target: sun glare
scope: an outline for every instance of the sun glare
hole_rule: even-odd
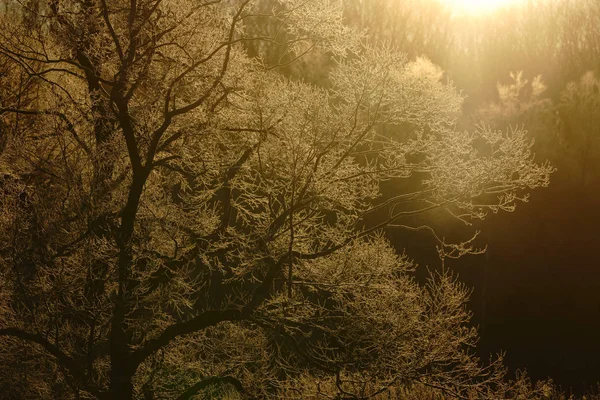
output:
[[[513,4],[519,0],[443,0],[441,1],[447,4],[453,8],[455,12],[459,13],[474,14],[483,14],[492,12],[499,8]]]

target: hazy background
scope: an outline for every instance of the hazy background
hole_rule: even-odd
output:
[[[550,377],[565,389],[578,392],[600,380],[600,197],[600,102],[598,81],[600,64],[600,1],[593,0],[522,1],[491,13],[466,15],[432,0],[407,1],[395,0],[345,0],[347,23],[367,30],[370,40],[383,39],[404,50],[412,58],[425,56],[441,67],[466,97],[458,129],[470,129],[482,121],[499,129],[524,125],[536,142],[534,147],[538,161],[549,159],[558,170],[554,175],[549,189],[534,192],[529,202],[498,218],[494,214],[479,224],[481,245],[488,244],[487,255],[467,257],[449,264],[473,290],[471,306],[481,334],[480,353],[483,359],[500,350],[507,351],[507,362],[512,371],[523,367],[536,379]],[[396,246],[414,256],[420,264],[438,268],[440,263],[430,238],[424,235],[389,232]],[[427,221],[448,230],[460,231],[461,227],[440,216]],[[304,68],[292,72],[318,81],[317,69],[306,62]]]

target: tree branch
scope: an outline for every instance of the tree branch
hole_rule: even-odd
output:
[[[30,333],[18,328],[14,328],[6,328],[0,329],[0,336],[8,336],[17,338],[40,345],[50,354],[55,357],[59,364],[68,371],[70,375],[77,378],[81,378],[81,372],[73,358],[59,349],[55,344],[53,344],[44,337],[42,335]]]
[[[109,17],[109,12],[106,0],[101,0],[102,15],[110,34],[112,38],[120,60],[123,62],[124,56],[120,42],[115,32]]]
[[[171,82],[165,96],[164,112],[165,118],[161,126],[152,134],[152,138],[146,158],[146,166],[151,166],[154,157],[157,151],[161,138],[170,125],[173,118],[179,115],[184,114],[195,109],[204,103],[213,91],[221,82],[227,71],[230,60],[232,45],[241,40],[233,40],[236,25],[239,20],[241,14],[251,0],[245,0],[240,6],[234,17],[229,31],[228,40],[220,45],[204,58],[194,63]],[[225,55],[219,74],[206,92],[196,100],[178,109],[169,110],[171,101],[171,93],[176,84],[201,64],[207,61],[220,51],[222,48],[226,48]]]
[[[276,262],[268,256],[264,260],[268,263],[269,268],[260,286],[253,292],[251,300],[242,308],[238,309],[213,310],[204,312],[192,319],[185,322],[177,323],[168,327],[157,337],[148,341],[144,346],[132,353],[132,368],[136,368],[148,357],[177,338],[181,336],[197,332],[209,327],[225,321],[239,321],[248,318],[269,294],[274,279],[283,264],[282,262]]]
[[[231,376],[215,376],[206,378],[185,390],[176,400],[188,400],[193,396],[197,394],[202,390],[209,386],[217,384],[229,384],[235,387],[236,390],[241,394],[245,393],[245,389],[239,380]]]
[[[205,312],[190,320],[181,323],[177,323],[168,327],[157,337],[148,341],[145,346],[135,351],[132,355],[132,361],[134,368],[136,367],[148,357],[161,348],[167,345],[178,337],[196,332],[225,321],[233,321],[242,319],[243,313],[241,309],[225,309],[227,310],[217,311],[213,310]]]
[[[66,116],[66,115],[57,111],[47,110],[30,110],[11,108],[0,108],[0,114],[7,112],[18,114],[29,115],[48,115],[55,116],[62,120],[66,125],[67,129],[80,146],[81,146],[88,155],[91,155],[91,151],[89,147],[80,137],[74,127],[74,126]]]

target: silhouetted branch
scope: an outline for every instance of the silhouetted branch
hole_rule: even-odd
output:
[[[74,126],[67,117],[66,115],[57,111],[49,110],[30,110],[11,108],[0,108],[0,114],[7,112],[12,113],[26,115],[47,115],[56,116],[66,124],[67,130],[71,133],[73,137],[81,147],[85,150],[88,155],[91,155],[91,151],[89,147],[80,137],[74,127]]]
[[[227,384],[231,385],[241,394],[245,393],[244,387],[241,382],[237,379],[231,376],[216,376],[212,377],[206,378],[185,390],[185,392],[180,395],[176,400],[188,400],[193,396],[197,394],[202,390],[212,385],[223,384]]]
[[[228,321],[238,321],[247,318],[262,302],[268,295],[273,281],[278,271],[282,266],[282,262],[275,263],[270,259],[266,259],[270,265],[266,275],[261,284],[253,293],[251,300],[242,309],[231,309],[206,311],[192,319],[184,322],[174,324],[168,327],[157,337],[148,341],[144,346],[137,350],[132,355],[132,365],[136,368],[142,362],[152,354],[167,345],[178,337],[200,331],[206,328],[217,325],[218,323]]]
[[[168,327],[157,337],[148,341],[145,346],[134,352],[132,356],[133,364],[137,366],[152,354],[161,348],[167,345],[178,337],[200,331],[208,327],[213,326],[221,322],[228,321],[240,320],[243,314],[241,309],[227,309],[220,311],[213,310],[205,312],[190,320],[172,325]]]
[[[41,346],[58,361],[59,364],[69,372],[74,377],[80,377],[81,373],[78,368],[74,359],[70,356],[59,349],[57,345],[53,344],[44,337],[42,335],[30,333],[18,328],[14,328],[6,328],[0,329],[0,336],[8,336],[18,338]]]

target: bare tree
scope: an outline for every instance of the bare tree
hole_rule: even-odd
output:
[[[267,15],[256,13],[253,1],[123,0],[57,0],[32,6],[20,2],[13,4],[23,18],[3,18],[0,45],[2,61],[39,87],[39,98],[32,105],[3,98],[0,114],[5,125],[18,115],[33,121],[20,127],[0,157],[2,187],[0,229],[0,339],[4,364],[27,361],[25,371],[6,364],[1,385],[13,388],[21,373],[34,383],[19,387],[14,396],[109,398],[189,398],[200,393],[234,390],[247,397],[301,397],[303,392],[330,398],[369,398],[400,382],[422,382],[457,397],[483,396],[503,374],[497,361],[486,367],[471,355],[476,333],[466,327],[465,290],[448,275],[435,276],[426,289],[409,279],[410,262],[393,251],[379,233],[385,228],[429,231],[437,241],[442,259],[475,252],[470,242],[450,243],[426,226],[410,226],[406,217],[442,208],[466,223],[491,211],[512,210],[528,190],[547,185],[552,167],[531,162],[530,143],[524,132],[483,129],[470,133],[453,130],[462,99],[451,85],[440,84],[438,71],[426,62],[408,63],[405,56],[385,48],[361,48],[357,34],[342,24],[341,7],[330,1],[279,0]],[[243,43],[260,40],[286,47],[286,64],[319,47],[338,60],[327,90],[283,78],[276,67],[247,56]],[[245,21],[268,17],[278,21],[279,29],[267,36],[247,36]],[[381,182],[390,180],[410,189],[386,201],[378,200]],[[400,139],[380,133],[379,127],[412,124],[414,131]],[[388,217],[374,223],[369,216],[384,209]],[[420,185],[403,185],[411,177]]]

